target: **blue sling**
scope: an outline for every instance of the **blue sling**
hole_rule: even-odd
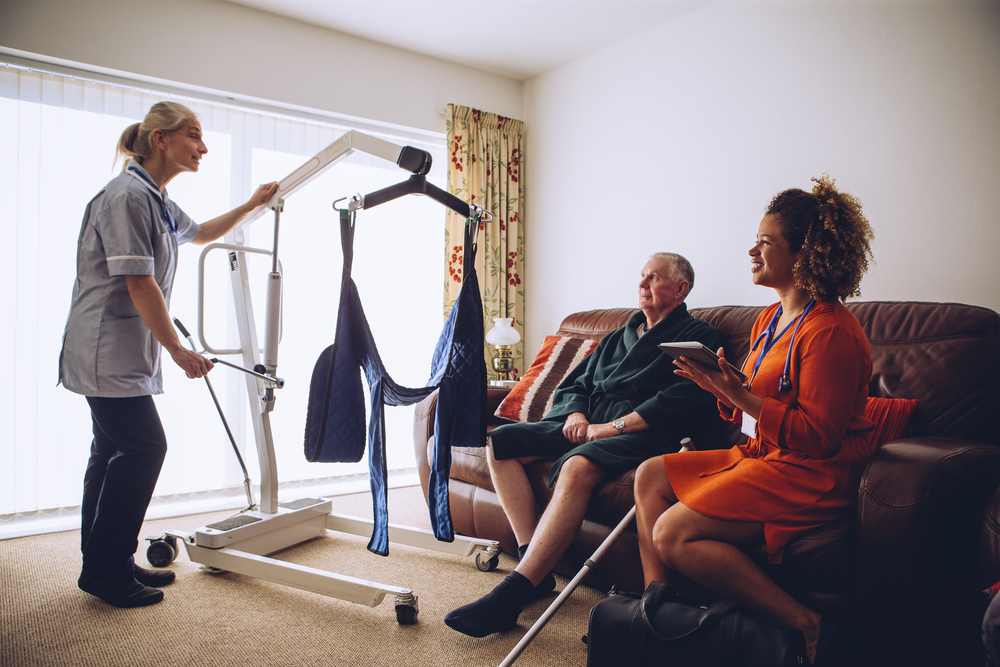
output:
[[[363,369],[369,387],[371,410],[367,436],[374,519],[373,533],[367,549],[382,556],[388,555],[387,465],[385,451],[384,406],[413,405],[438,389],[434,443],[427,498],[434,535],[440,540],[451,542],[455,538],[450,514],[448,486],[452,446],[478,447],[485,446],[486,404],[486,368],[483,353],[484,330],[481,299],[474,263],[478,219],[468,219],[465,228],[463,284],[435,348],[428,383],[422,388],[406,388],[393,381],[382,363],[351,274],[353,261],[354,215],[345,210],[340,211],[341,235],[344,258],[335,343],[324,350],[315,365],[311,381],[305,435],[305,457],[312,462],[358,462],[365,449],[365,411],[361,373]]]

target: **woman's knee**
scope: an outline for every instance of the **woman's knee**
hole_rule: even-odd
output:
[[[643,462],[637,469],[634,482],[634,493],[637,503],[652,500],[662,499],[672,503],[677,501],[665,468],[663,456],[657,456]]]
[[[663,462],[662,457],[657,456],[641,463],[637,468],[634,481],[634,487],[637,494],[648,492],[652,488],[658,485],[657,481],[660,474],[663,470]]]
[[[676,508],[683,507],[679,504],[671,507],[668,511],[663,513],[655,523],[652,532],[652,543],[660,559],[670,568],[680,571],[680,565],[683,560],[683,547],[689,541],[690,536]]]
[[[697,543],[708,542],[722,544],[740,550],[752,548],[764,543],[764,523],[716,519],[701,514],[683,504],[678,502],[661,515],[654,526],[652,540],[659,556],[670,568],[683,573],[689,568],[694,559],[699,558],[698,553],[691,550]]]

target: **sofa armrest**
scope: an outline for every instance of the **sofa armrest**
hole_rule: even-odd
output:
[[[1000,483],[1000,447],[962,439],[939,437],[915,437],[886,444],[876,452],[867,465],[860,483],[857,512],[855,604],[859,625],[869,631],[901,641],[915,651],[934,649],[925,642],[940,642],[951,628],[955,642],[974,644],[984,607],[980,603],[976,579],[978,544],[983,512],[994,490]]]
[[[415,405],[413,425],[413,436],[416,465],[426,499],[429,475],[428,444],[434,435],[435,412],[438,399],[438,391],[434,391],[427,398]],[[512,422],[495,416],[496,409],[511,390],[507,388],[488,386],[487,391],[487,430],[499,425]]]

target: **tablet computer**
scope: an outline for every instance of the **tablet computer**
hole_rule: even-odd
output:
[[[663,343],[659,344],[659,348],[674,359],[683,356],[709,369],[721,373],[718,364],[719,357],[716,353],[702,343],[695,341],[683,341],[685,342]],[[730,364],[730,368],[736,376],[740,378],[741,382],[746,382],[746,376],[737,368]]]

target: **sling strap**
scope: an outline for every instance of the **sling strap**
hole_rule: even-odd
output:
[[[314,367],[310,388],[305,436],[305,457],[312,462],[358,462],[366,447],[364,398],[360,375],[363,369],[369,389],[371,412],[367,429],[368,455],[374,515],[373,533],[367,548],[374,553],[388,556],[387,464],[386,460],[384,406],[414,405],[437,389],[439,393],[435,424],[435,433],[427,499],[433,531],[438,540],[450,542],[455,539],[449,506],[448,484],[452,446],[481,447],[485,445],[486,407],[486,369],[483,351],[484,330],[481,298],[474,263],[479,219],[469,218],[465,227],[462,287],[438,340],[432,360],[430,378],[423,388],[407,388],[395,382],[385,369],[366,318],[357,287],[351,276],[356,216],[346,209],[340,211],[341,238],[344,257],[335,342],[323,351]]]

